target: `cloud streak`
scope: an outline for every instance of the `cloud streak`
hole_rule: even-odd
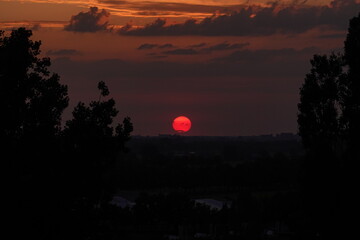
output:
[[[277,3],[264,7],[256,7],[252,6],[227,14],[209,16],[198,22],[194,19],[190,19],[180,24],[169,25],[165,19],[158,19],[151,23],[141,28],[134,28],[129,25],[119,30],[119,34],[125,35],[142,36],[169,36],[192,35],[215,36],[261,36],[270,35],[278,33],[283,34],[291,34],[302,33],[315,28],[323,26],[335,30],[346,29],[349,18],[357,14],[360,9],[360,4],[353,0],[335,0],[328,6],[314,6],[290,5],[284,6]]]
[[[174,45],[169,43],[163,44],[155,44],[145,43],[143,44],[142,44],[136,49],[141,50],[148,50],[157,48],[160,49],[172,48],[176,47]]]
[[[164,51],[163,54],[174,55],[194,55],[199,53],[199,52],[191,48],[181,48],[177,49],[168,51]]]
[[[189,55],[204,54],[208,54],[213,52],[214,51],[225,51],[230,50],[241,49],[251,44],[247,43],[234,43],[232,44],[225,42],[217,44],[208,46],[209,47],[203,47],[207,45],[204,43],[193,45],[192,45],[188,48],[180,48],[168,51],[161,52],[163,53],[161,54],[172,55]]]
[[[225,42],[223,43],[222,43],[211,46],[204,48],[201,49],[201,51],[206,53],[216,51],[222,51],[229,50],[240,49],[245,47],[251,44],[247,42],[245,43],[236,43],[232,44]]]
[[[216,58],[211,61],[217,62],[237,64],[256,65],[261,64],[265,66],[268,65],[276,64],[280,63],[284,64],[287,62],[296,61],[297,57],[301,59],[301,56],[307,56],[311,57],[314,53],[319,52],[318,48],[310,47],[309,48],[305,48],[298,50],[292,48],[270,49],[248,50],[249,49],[235,51],[228,55],[224,57]],[[272,64],[268,63],[266,62],[272,62]]]
[[[217,44],[213,45],[209,45],[205,43],[202,43],[196,44],[181,48],[178,48],[161,52],[161,58],[165,57],[167,55],[188,55],[205,54],[209,54],[215,51],[221,51],[236,50],[241,49],[251,44],[247,42],[241,43],[232,43],[224,42]],[[137,49],[138,50],[153,50],[160,49],[162,50],[176,47],[172,44],[171,43],[159,44],[149,43],[145,43],[140,45]],[[154,52],[146,54],[148,55],[146,56],[156,57],[154,56],[158,57],[158,54]]]
[[[81,52],[77,51],[79,50],[71,49],[59,49],[57,50],[51,50],[47,51],[47,55],[54,56],[68,56],[81,55]]]
[[[240,9],[246,7],[246,5],[240,4],[225,3],[219,4],[212,4],[209,2],[204,5],[202,1],[186,2],[158,1],[125,1],[103,0],[97,1],[103,6],[113,10],[115,14],[126,16],[137,16],[141,17],[162,16],[168,16],[187,17],[191,16],[196,17],[203,17],[211,15],[215,12],[224,13]]]

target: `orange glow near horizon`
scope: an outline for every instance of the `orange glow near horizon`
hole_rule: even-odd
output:
[[[179,133],[184,133],[189,131],[191,127],[191,123],[190,119],[184,116],[180,116],[176,118],[173,121],[172,125],[174,130]]]

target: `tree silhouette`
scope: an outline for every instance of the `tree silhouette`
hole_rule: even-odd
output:
[[[344,98],[344,112],[343,116],[344,126],[344,140],[347,148],[343,158],[344,172],[342,176],[343,182],[345,186],[341,189],[342,198],[338,199],[342,207],[342,212],[339,213],[339,218],[345,219],[347,220],[342,222],[342,229],[349,232],[349,236],[355,234],[351,229],[356,229],[355,224],[352,220],[355,214],[351,217],[348,213],[352,213],[354,208],[358,205],[359,199],[352,189],[358,188],[359,177],[358,170],[358,162],[360,158],[360,12],[358,16],[351,19],[349,25],[347,37],[345,41],[344,56],[348,69],[348,75],[345,81],[346,84]]]
[[[66,122],[65,129],[61,130],[61,114],[68,104],[67,86],[60,84],[60,76],[47,70],[51,66],[50,58],[39,58],[41,42],[29,40],[33,33],[23,27],[12,31],[10,36],[5,36],[5,31],[0,31],[0,106],[2,113],[0,120],[0,132],[1,148],[4,159],[3,165],[8,187],[4,195],[10,206],[11,216],[5,216],[10,226],[11,233],[25,236],[12,236],[16,239],[35,237],[39,239],[91,239],[98,238],[105,239],[100,236],[106,234],[112,226],[103,223],[109,220],[105,209],[114,188],[113,169],[120,152],[125,150],[125,144],[129,139],[133,128],[130,118],[125,118],[122,123],[112,128],[113,119],[118,114],[114,99],[101,100],[111,93],[105,83],[101,81],[98,85],[100,96],[99,101],[92,101],[88,106],[81,102],[73,110],[73,119]]]
[[[115,128],[112,127],[113,119],[117,116],[118,111],[115,107],[115,102],[113,98],[107,100],[90,102],[89,107],[80,101],[73,111],[73,118],[65,123],[64,135],[66,142],[68,158],[73,160],[69,163],[72,167],[71,180],[68,185],[78,186],[74,188],[74,200],[81,199],[91,205],[98,205],[108,201],[114,187],[114,183],[111,178],[111,171],[120,152],[125,150],[125,144],[130,138],[130,133],[134,130],[130,118],[126,117],[122,124],[118,124]],[[104,82],[99,82],[98,87],[101,97],[105,97],[110,93]]]
[[[311,71],[306,75],[304,83],[300,90],[300,98],[298,118],[299,134],[302,138],[303,145],[308,150],[305,165],[305,192],[306,206],[310,217],[314,223],[314,230],[326,237],[336,234],[344,234],[345,224],[335,224],[338,219],[344,219],[346,211],[351,211],[350,202],[352,187],[354,187],[356,172],[355,164],[359,159],[360,135],[360,15],[350,20],[349,27],[344,49],[344,54],[315,55],[311,61]]]
[[[129,140],[130,134],[133,130],[133,126],[129,117],[127,117],[123,120],[123,124],[118,124],[115,129],[112,127],[113,119],[117,116],[118,111],[115,107],[115,102],[113,98],[111,98],[105,101],[101,101],[101,97],[107,97],[110,93],[104,81],[100,81],[98,84],[98,88],[100,92],[100,97],[98,101],[93,101],[87,106],[81,102],[74,108],[73,115],[73,119],[66,122],[64,132],[65,136],[71,139],[70,141],[72,145],[73,150],[86,154],[92,157],[101,158],[108,158],[107,154],[113,154],[113,149],[124,150],[124,143]],[[112,142],[113,138],[115,138],[116,142]]]
[[[66,231],[70,231],[77,234],[78,239],[93,239],[102,234],[106,234],[107,230],[103,228],[103,221],[110,221],[101,213],[105,210],[116,187],[114,179],[115,173],[115,165],[120,153],[125,150],[125,144],[130,138],[130,134],[134,129],[129,117],[124,118],[123,123],[117,125],[115,128],[112,126],[114,118],[118,115],[118,111],[115,107],[115,101],[113,98],[100,100],[110,94],[109,90],[105,83],[101,81],[98,85],[100,93],[100,97],[98,101],[91,101],[88,106],[85,103],[79,102],[73,111],[73,118],[66,122],[63,133],[65,150],[63,157],[62,170],[62,176],[67,176],[61,178],[63,189],[64,215],[62,225]],[[63,225],[68,219],[73,219],[67,223]]]
[[[341,97],[342,83],[346,73],[343,73],[344,62],[342,56],[340,55],[331,54],[330,56],[322,55],[315,55],[311,61],[312,67],[309,74],[306,75],[304,84],[300,90],[300,102],[298,106],[299,110],[298,120],[299,128],[299,133],[302,138],[303,144],[307,149],[316,152],[330,151],[331,153],[335,152],[341,129],[340,117],[341,115]]]
[[[319,55],[315,55],[311,61],[312,67],[309,74],[306,75],[304,83],[300,90],[300,102],[298,106],[299,113],[298,118],[299,133],[302,138],[303,144],[310,154],[319,154],[319,156],[326,156],[341,159],[348,159],[344,164],[350,164],[359,158],[359,150],[360,142],[359,138],[360,132],[360,28],[360,13],[359,16],[350,20],[349,27],[344,49],[344,54]]]
[[[358,149],[360,142],[359,138],[360,132],[360,26],[360,13],[359,16],[350,20],[349,27],[344,49],[344,54],[331,54],[330,56],[322,55],[324,56],[315,55],[311,61],[312,67],[309,74],[306,75],[305,81],[300,91],[300,102],[298,105],[299,112],[298,117],[299,133],[306,148],[311,151],[319,151],[323,153],[327,151],[340,157],[347,154],[350,159],[354,160],[358,159],[359,155]]]
[[[109,95],[110,93],[107,86],[106,86],[105,82],[101,81],[98,84],[98,88],[100,91],[99,101],[101,100],[101,96],[103,96],[104,97]]]
[[[61,114],[68,104],[67,86],[60,84],[58,75],[49,71],[51,63],[49,58],[40,58],[40,52],[41,41],[31,41],[32,31],[20,28],[11,32],[10,36],[5,36],[5,31],[0,31],[0,108],[2,112],[0,120],[0,132],[1,148],[4,159],[3,163],[5,176],[7,180],[7,187],[4,196],[8,200],[11,213],[8,221],[18,228],[23,228],[23,232],[9,228],[13,230],[11,234],[20,234],[25,233],[29,236],[36,233],[40,238],[46,236],[46,220],[50,207],[47,199],[53,196],[51,189],[53,181],[52,174],[56,157],[59,149],[57,142],[61,131]]]
[[[358,16],[351,19],[349,25],[347,37],[344,44],[344,56],[348,69],[348,74],[345,80],[344,93],[344,127],[345,133],[344,133],[349,149],[349,158],[353,160],[360,159],[360,152],[358,149],[360,145],[360,139],[359,141],[360,131],[360,63],[360,12]]]
[[[9,37],[4,36],[4,31],[0,31],[0,107],[2,110],[2,116],[0,120],[0,133],[1,137],[11,141],[15,141],[28,136],[42,138],[52,137],[60,133],[61,115],[63,111],[68,105],[67,86],[60,84],[59,81],[60,77],[56,74],[51,74],[48,68],[51,65],[50,58],[39,58],[41,42],[37,41],[33,42],[30,38],[32,34],[31,30],[27,30],[23,27],[13,31]]]

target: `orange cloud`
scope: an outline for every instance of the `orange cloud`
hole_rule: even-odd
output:
[[[60,21],[1,21],[0,24],[2,30],[10,30],[15,29],[20,27],[24,27],[28,29],[30,29],[34,31],[40,30],[42,28],[63,28],[66,22]]]

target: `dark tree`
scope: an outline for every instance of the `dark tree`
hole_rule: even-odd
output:
[[[341,192],[342,197],[338,201],[342,206],[342,210],[339,214],[339,219],[347,219],[342,222],[342,229],[350,235],[355,235],[354,231],[356,228],[355,222],[351,220],[356,216],[353,210],[358,206],[359,198],[357,194],[353,190],[359,188],[359,170],[358,163],[360,159],[360,12],[357,17],[352,18],[349,25],[347,37],[345,41],[345,52],[344,56],[348,69],[348,76],[345,80],[346,85],[344,97],[344,112],[343,116],[344,126],[344,139],[346,150],[343,159],[344,173],[342,178],[344,185]]]
[[[88,106],[80,102],[73,111],[73,119],[67,122],[64,130],[61,129],[61,114],[68,104],[67,86],[60,84],[58,75],[49,72],[50,58],[40,58],[41,41],[31,41],[32,31],[21,28],[12,31],[10,36],[5,36],[5,31],[0,31],[0,106],[2,113],[0,120],[0,130],[1,150],[7,188],[3,196],[7,201],[11,215],[5,215],[5,220],[10,226],[8,235],[15,239],[29,238],[46,239],[111,239],[112,223],[105,213],[108,202],[114,188],[112,171],[120,152],[125,150],[125,142],[129,140],[133,128],[130,118],[125,118],[122,124],[112,127],[113,120],[118,112],[113,99],[103,100],[110,93],[104,81],[98,84],[100,95],[99,101],[92,101]]]
[[[108,88],[103,81],[98,83],[98,88],[100,92],[100,96],[98,101],[91,101],[88,107],[80,101],[73,111],[73,119],[66,122],[64,133],[69,140],[72,149],[76,152],[85,156],[102,160],[105,159],[113,158],[117,153],[125,148],[124,143],[129,140],[133,127],[129,117],[127,117],[123,120],[123,124],[118,124],[115,128],[112,126],[113,120],[117,115],[118,111],[115,107],[115,102],[113,98],[107,100],[101,101],[101,97],[107,97],[110,93]]]
[[[79,102],[73,111],[73,119],[66,122],[64,131],[63,131],[65,151],[62,164],[61,164],[64,177],[61,178],[65,205],[63,205],[64,213],[62,225],[64,237],[68,237],[70,233],[78,239],[106,239],[98,235],[107,234],[111,231],[103,226],[105,220],[110,223],[112,221],[102,214],[106,208],[116,187],[114,179],[116,162],[119,157],[119,154],[125,150],[125,144],[130,138],[130,134],[133,130],[133,125],[128,117],[124,119],[122,124],[118,124],[115,128],[112,126],[114,118],[118,115],[118,111],[115,107],[115,103],[114,99],[104,99],[110,93],[105,83],[101,81],[98,85],[100,93],[100,97],[98,101],[91,101],[88,106],[85,103]]]
[[[299,133],[307,153],[305,165],[304,191],[305,195],[306,209],[313,224],[314,231],[326,238],[336,234],[340,237],[347,231],[345,226],[346,212],[351,212],[350,201],[355,181],[356,171],[356,163],[359,159],[360,135],[360,13],[359,16],[350,20],[348,34],[345,43],[344,54],[332,54],[328,56],[315,55],[311,62],[312,67],[310,73],[306,75],[304,83],[300,90],[300,102],[298,106],[298,119]]]
[[[59,133],[61,121],[61,115],[63,111],[68,105],[67,86],[60,84],[58,75],[50,72],[48,69],[51,63],[49,58],[39,58],[40,52],[41,41],[31,41],[32,31],[22,28],[13,31],[9,37],[5,36],[3,31],[0,31],[0,108],[2,111],[2,116],[0,119],[0,136],[8,141],[17,141],[25,137],[31,137],[46,138],[53,137]]]
[[[306,75],[304,84],[300,90],[300,102],[298,106],[299,110],[298,120],[299,128],[299,133],[302,138],[303,144],[306,148],[312,151],[325,150],[335,153],[341,128],[340,119],[341,114],[340,101],[341,82],[345,75],[343,72],[344,62],[342,56],[333,54],[329,56],[323,55],[324,56],[315,55],[311,62],[312,67],[309,74]]]
[[[101,81],[98,84],[98,88],[100,91],[99,101],[100,101],[102,96],[104,97],[109,95],[110,93],[107,86],[106,86],[105,82]]]
[[[117,159],[120,153],[125,150],[125,144],[130,138],[130,133],[134,130],[129,117],[124,119],[122,124],[118,124],[115,128],[112,126],[114,118],[118,115],[118,111],[115,107],[115,102],[113,98],[101,100],[101,97],[105,98],[110,92],[104,82],[99,82],[98,87],[100,94],[100,99],[97,101],[92,101],[89,105],[79,102],[73,111],[73,119],[67,121],[63,132],[66,149],[65,157],[69,162],[65,165],[72,168],[63,170],[69,174],[67,180],[69,188],[70,202],[69,204],[80,203],[84,205],[101,207],[101,204],[108,202],[114,187],[114,182],[112,179],[113,170]]]
[[[52,198],[52,175],[54,159],[58,152],[58,139],[61,128],[61,114],[68,104],[67,86],[60,84],[58,75],[50,72],[47,68],[51,65],[50,58],[40,58],[40,52],[41,41],[31,41],[32,31],[20,28],[11,32],[10,36],[6,36],[4,31],[0,31],[0,107],[1,111],[0,126],[1,153],[7,188],[3,193],[4,199],[9,200],[8,210],[12,213],[6,221],[11,224],[10,228],[4,227],[11,231],[11,235],[17,234],[36,235],[40,238],[46,238],[47,232],[47,222],[50,206],[49,198]],[[22,238],[16,235],[15,239]]]
[[[360,12],[358,16],[359,17],[355,17],[350,20],[347,37],[345,41],[345,46],[344,48],[345,52],[344,56],[348,69],[348,75],[345,82],[345,90],[343,98],[344,98],[344,125],[345,135],[349,150],[349,155],[350,161],[353,160],[360,159],[360,153],[359,149],[360,145],[360,76]]]
[[[299,133],[302,138],[303,144],[311,153],[318,152],[322,154],[332,155],[343,159],[347,158],[349,164],[359,158],[360,137],[360,13],[359,16],[350,20],[349,27],[344,49],[344,54],[331,54],[330,56],[322,55],[324,56],[315,55],[311,62],[312,67],[310,73],[306,75],[305,81],[300,91],[300,102],[298,106],[299,113],[298,118]]]

